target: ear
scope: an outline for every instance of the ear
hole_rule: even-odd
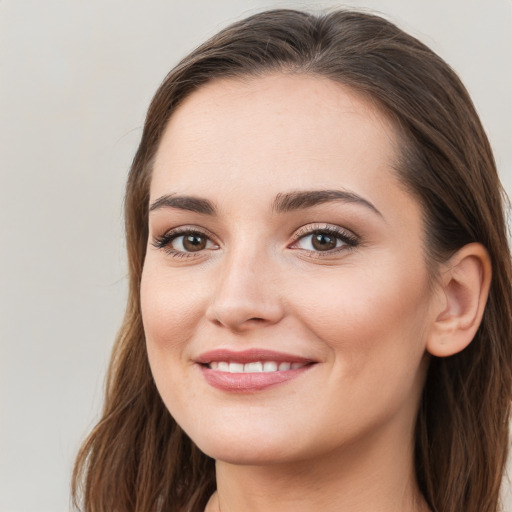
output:
[[[430,354],[440,357],[452,356],[466,348],[473,339],[481,322],[489,291],[492,272],[490,260],[487,250],[480,244],[472,243],[463,247],[453,255],[443,267],[439,280],[442,300],[438,302],[437,311],[434,312],[435,320],[427,340],[427,349]]]

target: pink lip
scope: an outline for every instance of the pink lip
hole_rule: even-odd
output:
[[[235,392],[255,392],[289,381],[298,377],[311,369],[315,361],[303,357],[261,349],[253,349],[242,351],[233,351],[225,349],[219,349],[202,354],[196,361],[205,379],[211,386],[224,391]],[[283,371],[252,373],[232,373],[209,369],[206,365],[216,361],[247,363],[258,361],[268,361],[298,363],[305,363],[303,367]]]
[[[307,358],[290,354],[263,349],[252,349],[241,351],[234,351],[227,349],[217,349],[201,354],[195,361],[200,364],[208,364],[212,362],[217,362],[222,361],[229,362],[248,363],[258,361],[268,361],[298,363],[310,363],[315,361]]]

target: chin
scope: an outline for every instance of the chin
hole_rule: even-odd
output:
[[[234,465],[271,465],[290,461],[294,459],[292,455],[287,453],[272,446],[261,446],[261,443],[255,443],[251,445],[247,443],[242,444],[234,443],[226,445],[217,443],[203,447],[198,445],[201,451],[213,459]]]
[[[263,429],[252,428],[248,431],[227,429],[225,427],[217,429],[213,428],[206,433],[190,432],[189,436],[201,451],[213,459],[237,465],[251,465],[274,464],[295,459],[298,455],[298,446],[290,441],[295,436],[291,435],[284,436],[276,428],[269,436],[269,432]]]

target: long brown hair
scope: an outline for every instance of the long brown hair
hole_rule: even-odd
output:
[[[153,382],[146,353],[139,300],[139,288],[148,235],[148,206],[152,161],[169,118],[184,99],[202,85],[219,77],[257,76],[277,71],[323,76],[352,87],[380,106],[400,129],[401,145],[397,171],[403,182],[423,205],[428,243],[427,256],[432,268],[466,243],[479,242],[485,246],[491,256],[493,275],[489,298],[481,325],[470,347],[455,356],[431,360],[418,415],[415,444],[415,469],[420,489],[433,512],[498,512],[499,492],[508,450],[508,426],[512,388],[512,325],[511,264],[503,205],[504,197],[488,140],[465,88],[447,64],[423,44],[384,19],[367,13],[340,11],[319,15],[290,10],[275,10],[257,14],[228,27],[187,56],[169,73],[156,93],[149,108],[142,137],[127,183],[125,209],[130,285],[126,315],[112,354],[102,418],[89,436],[78,455],[73,478],[74,506],[88,512],[122,512],[201,511],[215,487],[214,465],[181,430],[163,404]]]

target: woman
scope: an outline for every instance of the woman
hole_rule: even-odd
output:
[[[346,11],[317,16],[288,9],[261,13],[228,27],[183,60],[166,78],[153,99],[127,185],[125,213],[130,270],[130,291],[126,316],[112,358],[103,417],[79,453],[74,478],[75,501],[82,489],[83,510],[90,511],[363,511],[497,512],[508,443],[508,423],[511,392],[511,271],[501,190],[489,144],[465,88],[447,65],[421,43],[378,16]]]

